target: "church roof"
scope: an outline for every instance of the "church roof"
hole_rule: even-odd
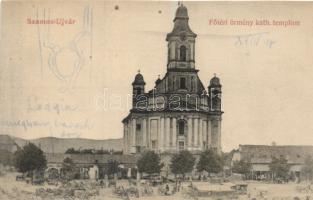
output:
[[[140,75],[140,71],[135,77],[135,79],[133,83],[131,84],[136,85],[145,85],[144,79],[142,75],[141,73]]]
[[[176,11],[175,17],[174,20],[174,27],[171,33],[167,34],[167,40],[172,36],[180,36],[182,35],[194,37],[198,36],[190,29],[188,22],[189,18],[188,15],[188,11],[186,7],[182,4],[181,4]]]
[[[178,18],[183,19],[189,19],[188,15],[188,11],[186,7],[182,4],[177,8],[174,21]]]
[[[221,86],[220,81],[220,79],[218,77],[214,76],[210,81],[210,86]]]

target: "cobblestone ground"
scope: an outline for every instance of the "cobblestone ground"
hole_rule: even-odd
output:
[[[135,195],[130,195],[128,199],[153,200],[169,200],[180,199],[203,200],[228,200],[232,199],[245,200],[313,200],[313,187],[305,183],[301,184],[292,183],[286,184],[277,184],[254,182],[247,182],[248,186],[248,190],[247,195],[240,195],[236,198],[232,198],[223,196],[213,198],[208,196],[202,197],[197,196],[195,193],[186,193],[185,191],[190,188],[188,187],[189,183],[183,183],[180,191],[172,195],[163,195],[158,192],[158,187],[152,187],[153,193],[148,195],[143,194],[144,187],[138,187],[139,194],[139,198]],[[97,195],[88,196],[80,195],[79,193],[74,196],[68,197],[57,197],[52,194],[48,195],[39,194],[37,193],[43,189],[52,191],[59,188],[61,186],[53,186],[45,184],[43,185],[34,185],[28,184],[22,181],[16,181],[15,178],[17,174],[15,173],[8,173],[0,177],[0,200],[59,200],[63,199],[80,200],[84,199],[97,200],[108,200],[127,199],[126,196],[117,195],[113,190],[113,188],[105,188],[97,187]],[[216,191],[230,191],[231,183],[226,183],[222,185],[216,184],[210,184],[206,182],[193,182],[194,187],[201,191],[211,190]],[[129,187],[128,181],[118,181],[117,186],[122,186],[126,189]],[[84,181],[85,186],[92,183],[89,181]],[[170,189],[172,189],[172,185],[170,185]]]

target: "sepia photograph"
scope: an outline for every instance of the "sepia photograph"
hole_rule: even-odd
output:
[[[173,200],[313,200],[313,45],[313,2],[288,1],[173,1],[53,0],[5,0],[1,2],[0,41],[0,200]]]

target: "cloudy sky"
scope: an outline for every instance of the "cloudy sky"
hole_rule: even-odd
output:
[[[0,106],[0,134],[9,134],[25,138],[33,138],[50,136],[61,137],[76,137],[101,139],[122,137],[122,119],[127,116],[129,109],[128,103],[133,79],[139,68],[146,82],[146,90],[151,90],[159,74],[163,76],[166,72],[167,52],[166,34],[172,30],[175,11],[177,7],[177,2],[76,2],[38,3],[2,2],[1,17]],[[199,71],[199,76],[206,87],[214,72],[220,77],[223,87],[223,101],[222,146],[225,151],[237,148],[239,144],[269,144],[274,141],[278,144],[302,144],[311,145],[313,141],[313,108],[312,104],[313,94],[313,54],[312,3],[252,3],[184,2],[188,9],[191,29],[198,34],[196,42],[196,67]],[[28,22],[36,19],[65,20],[75,20],[73,24],[36,25]],[[273,26],[272,21],[298,21],[300,25],[290,26]],[[230,20],[239,22],[253,21],[254,25],[231,25]],[[228,21],[226,25],[209,24],[213,19]],[[255,20],[268,20],[272,25],[255,25]]]

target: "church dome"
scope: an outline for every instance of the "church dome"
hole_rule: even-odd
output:
[[[221,86],[220,81],[220,79],[218,77],[214,76],[210,81],[210,86]]]
[[[188,19],[189,18],[188,15],[188,11],[186,7],[182,4],[181,4],[176,11],[175,19],[178,18]]]
[[[135,77],[135,79],[133,83],[131,84],[136,85],[145,85],[144,79],[142,75],[141,73],[140,75],[140,71]]]

